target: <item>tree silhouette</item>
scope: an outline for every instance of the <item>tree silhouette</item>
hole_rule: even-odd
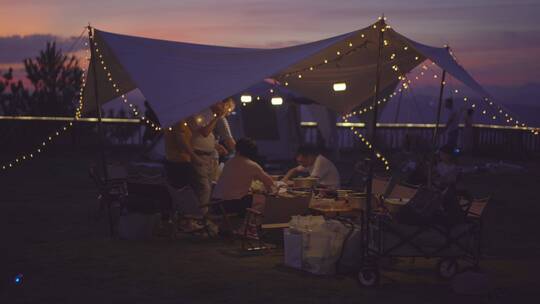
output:
[[[82,71],[78,65],[78,61],[75,56],[69,56],[62,53],[62,50],[57,48],[55,42],[48,42],[45,49],[40,51],[39,55],[34,59],[29,58],[24,60],[24,64],[27,75],[34,89],[30,101],[29,108],[33,110],[31,114],[50,115],[63,115],[72,116],[76,105],[75,97],[82,84]]]

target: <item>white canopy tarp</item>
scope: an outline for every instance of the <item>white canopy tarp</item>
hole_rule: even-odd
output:
[[[134,89],[138,88],[150,103],[160,119],[162,126],[167,127],[182,119],[197,113],[222,99],[240,93],[266,78],[276,78],[282,85],[339,113],[346,113],[366,102],[372,102],[378,54],[378,36],[383,23],[380,21],[366,28],[315,42],[290,47],[274,49],[260,49],[213,46],[169,41],[129,36],[94,30],[98,64],[96,65],[97,87],[100,105]],[[404,75],[429,58],[456,78],[485,97],[485,91],[452,57],[445,48],[429,47],[413,41],[399,34],[389,27],[384,32],[385,41],[381,57],[381,92],[394,85],[399,75]],[[86,82],[83,112],[95,110],[94,79],[93,69],[91,65]],[[346,82],[347,90],[335,93],[332,85],[337,82]]]

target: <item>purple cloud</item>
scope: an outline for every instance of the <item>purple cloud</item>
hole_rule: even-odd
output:
[[[38,55],[40,50],[44,49],[47,42],[56,41],[58,47],[66,53],[69,52],[76,52],[84,47],[84,43],[76,37],[63,38],[50,34],[35,34],[33,35],[22,36],[16,35],[4,37],[0,37],[0,63],[20,63],[26,58],[32,58]]]

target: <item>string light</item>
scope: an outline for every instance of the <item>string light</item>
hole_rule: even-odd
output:
[[[365,136],[358,131],[357,130],[356,131],[354,126],[351,126],[350,129],[361,141],[369,150],[373,150],[373,147],[369,140],[365,138]],[[386,157],[382,155],[379,151],[375,150],[374,151],[377,158],[377,159],[383,163],[385,167],[385,170],[390,170],[390,167],[389,162]],[[344,119],[344,122],[346,123],[349,121],[346,119]]]
[[[340,61],[344,57],[352,54],[358,50],[367,47],[368,41],[364,41],[364,42],[355,47],[354,48],[352,42],[348,42],[347,44],[349,48],[346,51],[338,50],[336,52],[337,57],[333,59],[324,58],[322,62],[317,64],[286,73],[286,74],[277,78],[281,79],[290,77],[296,74],[298,78],[302,78],[302,73],[309,71],[313,71],[318,68],[322,66],[332,62],[332,63]],[[361,38],[365,38],[365,34],[361,34]]]
[[[133,116],[138,118],[139,114],[136,105],[129,102],[126,95],[122,94],[120,96],[123,103],[128,105],[132,110]],[[116,92],[116,93],[120,93],[119,85],[114,80],[114,78],[109,69],[109,72],[107,72],[108,80],[112,87]],[[142,121],[157,132],[162,131],[162,127],[156,122],[153,122],[147,119],[146,120],[142,119]],[[105,60],[101,60],[100,62],[105,71],[108,69]],[[97,47],[95,49],[97,53],[99,48],[97,41],[93,44]],[[102,59],[102,55],[100,53],[100,59]]]
[[[495,107],[495,113],[503,114],[506,119],[501,120],[515,127],[521,127],[517,121],[515,123],[511,123],[514,119],[500,106],[498,106],[492,101],[489,98],[485,97],[483,99],[487,105],[491,107]],[[527,127],[527,125],[523,123],[521,125],[522,128],[527,129],[534,133],[538,128]],[[501,116],[492,115],[490,119],[495,120],[500,117],[502,118],[502,114]],[[479,112],[486,116],[491,114],[486,110]],[[463,99],[464,102],[468,102],[470,97],[464,96]],[[422,68],[424,71],[428,71],[427,65],[423,65]],[[459,89],[455,89],[452,93],[459,93]],[[470,106],[475,109],[477,105],[474,103]],[[426,73],[421,72],[421,77]],[[431,62],[431,66],[435,64],[435,62]],[[433,78],[437,78],[435,73]]]
[[[47,138],[48,142],[44,141],[36,148],[29,153],[20,155],[13,160],[1,166],[2,171],[10,169],[16,168],[15,164],[19,166],[24,162],[34,159],[35,155],[40,153],[44,151],[44,149],[53,143],[56,137],[58,137],[64,133],[68,131],[69,128],[73,126],[73,122],[69,122],[69,123],[61,127],[57,130],[52,133]],[[81,68],[82,71],[81,76],[81,89],[77,92],[78,102],[79,100],[77,107],[75,108],[74,119],[76,120],[80,118],[82,114],[83,102],[84,88],[86,84],[86,68]],[[85,42],[87,57],[85,58],[89,58],[88,56],[89,50],[87,41]]]
[[[535,135],[538,135],[539,128],[535,128],[531,127],[524,123],[519,124],[519,122],[513,118],[511,113],[503,108],[503,106],[496,105],[494,102],[487,97],[481,99],[496,113],[502,114],[499,116],[502,120],[502,121],[517,128],[521,127],[525,130],[528,130]],[[451,50],[448,50],[456,62],[456,63],[460,64],[459,63],[457,58]],[[491,115],[492,120],[497,119],[497,115]],[[481,112],[484,115],[490,115],[485,110]],[[467,101],[468,97],[464,97],[464,101]],[[472,107],[474,108],[477,106],[473,103]],[[457,89],[453,92],[457,93],[459,92]],[[511,122],[515,120],[516,123]],[[503,117],[504,114],[504,119]]]

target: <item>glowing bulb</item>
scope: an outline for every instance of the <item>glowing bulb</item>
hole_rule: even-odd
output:
[[[241,101],[242,102],[247,103],[252,102],[252,96],[250,95],[242,95],[240,99]]]
[[[347,87],[345,82],[341,82],[339,83],[334,83],[333,86],[333,90],[337,92],[341,91],[345,91]]]
[[[271,100],[271,104],[274,105],[282,105],[283,103],[283,99],[280,97],[272,97]]]

